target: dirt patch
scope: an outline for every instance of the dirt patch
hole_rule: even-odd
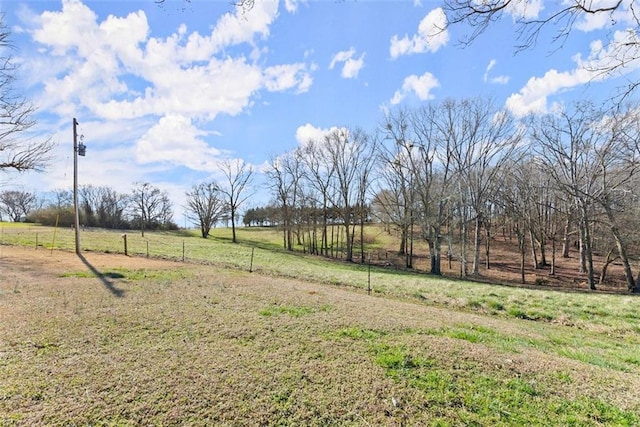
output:
[[[551,275],[551,251],[547,248],[546,265],[534,269],[530,248],[525,256],[525,284],[521,284],[520,256],[516,241],[500,236],[495,236],[492,240],[489,258],[489,268],[487,268],[487,258],[483,248],[480,258],[479,274],[478,278],[467,277],[466,279],[489,283],[507,284],[508,285],[573,291],[577,290],[588,291],[586,274],[580,272],[579,264],[580,256],[576,248],[570,248],[569,258],[563,258],[558,247],[555,262],[555,272]],[[623,267],[620,262],[612,262],[607,269],[606,278],[602,283],[598,283],[601,274],[602,268],[606,262],[606,256],[596,253],[594,257],[595,278],[597,285],[598,291],[610,293],[628,293]],[[382,250],[373,253],[373,263],[391,268],[405,269],[406,257],[391,250]],[[415,270],[428,272],[430,268],[430,260],[428,256],[428,248],[423,242],[415,241],[413,266]],[[441,267],[443,275],[449,277],[461,277],[461,263],[456,255],[450,262],[443,256]],[[472,257],[468,254],[468,274],[471,275]]]

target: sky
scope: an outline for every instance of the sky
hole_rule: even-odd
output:
[[[606,100],[630,78],[638,78],[635,60],[619,75],[604,78],[589,71],[588,64],[607,62],[606,39],[627,37],[631,20],[625,10],[611,19],[579,20],[569,37],[553,44],[554,28],[544,30],[535,47],[516,54],[514,16],[545,17],[559,2],[530,1],[526,8],[512,8],[469,46],[460,43],[473,30],[462,24],[447,27],[441,1],[357,0],[312,0],[256,1],[250,12],[237,9],[227,0],[167,0],[162,4],[151,1],[0,0],[0,9],[14,45],[13,57],[20,65],[17,88],[38,106],[36,133],[51,136],[58,143],[52,163],[44,173],[10,174],[2,186],[40,193],[73,186],[73,117],[88,151],[78,162],[79,184],[105,185],[129,194],[135,182],[149,182],[168,192],[174,204],[175,218],[179,225],[184,214],[184,193],[196,183],[222,179],[220,161],[240,159],[256,167],[256,185],[263,182],[261,171],[269,160],[323,134],[333,127],[358,127],[371,132],[380,126],[386,112],[398,108],[415,108],[429,102],[451,98],[490,97],[517,117],[549,111],[556,105],[580,99]],[[268,189],[255,187],[255,196],[246,207],[268,203]]]

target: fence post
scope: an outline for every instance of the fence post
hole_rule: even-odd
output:
[[[254,256],[254,252],[255,248],[253,247],[252,247],[250,263],[250,267],[249,272],[252,273],[252,269]]]
[[[371,290],[372,292],[371,285],[371,255],[372,254],[368,253],[368,282],[367,291],[368,295],[371,295]]]
[[[128,256],[127,236],[127,234],[125,233],[123,233],[122,236],[124,243],[124,252],[125,256]]]
[[[183,239],[182,246],[182,262],[185,262],[185,242]]]

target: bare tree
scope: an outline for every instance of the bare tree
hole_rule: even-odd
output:
[[[474,226],[473,251],[473,276],[478,276],[482,228],[485,224],[500,169],[509,161],[522,137],[512,118],[507,111],[496,109],[490,99],[475,98],[458,102],[453,100],[445,101],[441,107],[443,120],[440,126],[449,142],[449,150],[458,184],[461,219],[461,254],[462,264],[461,275],[466,276],[466,242],[468,225],[471,221]]]
[[[338,211],[345,231],[346,249],[346,261],[353,261],[353,257],[355,226],[355,221],[359,213],[358,207],[362,199],[363,186],[366,186],[365,168],[370,167],[369,159],[372,155],[372,143],[370,138],[360,129],[351,130],[346,128],[340,128],[329,133],[325,138],[324,150],[335,171],[333,184],[336,191],[336,197],[334,204]]]
[[[381,169],[380,174],[381,181],[387,190],[386,197],[376,199],[386,216],[392,221],[392,225],[400,232],[400,244],[398,253],[405,256],[405,265],[408,269],[413,267],[413,231],[416,193],[413,179],[416,175],[416,169],[413,158],[414,144],[412,136],[413,131],[410,120],[410,114],[408,110],[401,109],[386,114],[384,120],[382,131],[386,140],[391,143],[381,145],[379,160]]]
[[[335,177],[335,165],[329,159],[327,151],[324,147],[323,141],[310,140],[302,147],[301,158],[305,165],[306,182],[309,188],[306,192],[313,198],[315,203],[321,211],[320,216],[320,220],[321,224],[319,252],[328,257],[330,248],[328,227],[331,208],[331,201],[334,199],[335,187],[332,185]]]
[[[298,201],[301,197],[301,189],[303,174],[303,163],[301,159],[301,151],[297,149],[292,152],[276,157],[271,160],[266,174],[269,180],[270,186],[276,201],[276,206],[280,209],[281,222],[283,229],[283,244],[285,249],[293,251],[293,230],[295,219],[295,211],[297,207]]]
[[[52,192],[52,197],[51,206],[57,209],[60,209],[68,207],[73,206],[73,191],[70,189],[54,189]]]
[[[97,226],[96,210],[99,204],[99,192],[98,187],[91,185],[83,185],[78,189],[79,197],[80,220],[83,225],[90,226]]]
[[[601,113],[590,103],[580,103],[569,109],[565,109],[557,113],[534,118],[531,133],[533,144],[533,151],[540,160],[545,172],[552,178],[557,188],[565,194],[575,207],[578,218],[580,236],[581,269],[586,272],[589,289],[595,289],[592,228],[594,220],[594,196],[598,186],[598,167],[593,160],[594,149],[599,143],[601,136],[594,125]]]
[[[214,180],[210,182],[195,184],[190,191],[186,192],[187,200],[188,217],[193,221],[196,221],[200,226],[202,238],[207,238],[211,229],[220,218],[222,214],[227,208],[225,201],[219,186]]]
[[[14,87],[14,83],[17,77],[18,66],[14,64],[12,56],[8,53],[12,47],[9,40],[10,34],[4,23],[4,14],[0,14],[0,170],[14,170],[19,171],[42,170],[50,159],[50,154],[55,145],[50,137],[43,139],[37,138],[28,133],[37,123],[33,117],[36,111],[35,107],[25,98],[17,93]]]
[[[380,142],[377,137],[365,136],[361,145],[361,149],[360,162],[356,178],[357,200],[357,214],[359,218],[360,232],[360,259],[361,263],[365,263],[365,242],[364,227],[370,216],[370,211],[368,201],[375,171],[374,167],[376,162],[376,155]]]
[[[438,104],[430,104],[414,112],[411,120],[414,131],[414,140],[417,145],[415,166],[416,176],[415,180],[421,213],[420,220],[423,237],[429,245],[431,262],[431,274],[441,275],[441,258],[444,229],[451,219],[454,196],[455,173],[453,151],[453,139],[448,131],[450,128],[448,119],[449,111]],[[452,249],[450,243],[448,253],[450,258]]]
[[[595,194],[595,201],[604,212],[607,226],[615,243],[616,248],[624,269],[628,290],[632,292],[640,292],[640,288],[636,282],[632,272],[628,253],[629,239],[623,230],[627,217],[626,212],[630,207],[637,189],[635,179],[640,171],[640,152],[639,148],[640,130],[638,123],[640,112],[635,108],[628,108],[624,111],[620,110],[611,115],[603,115],[600,121],[596,125],[601,135],[598,145],[594,147],[594,161],[597,166],[599,185]]]
[[[111,187],[103,186],[98,188],[98,203],[95,209],[96,219],[99,226],[107,228],[121,228],[127,225],[126,224],[125,216],[126,207],[129,201],[129,196],[126,194],[119,193]]]
[[[146,228],[166,225],[172,216],[172,205],[166,191],[162,191],[157,187],[147,182],[143,183],[135,183],[132,192],[131,201],[132,205],[132,212],[134,216],[134,222],[139,222],[142,238],[144,234]]]
[[[241,206],[252,194],[248,191],[253,178],[254,170],[252,166],[240,159],[226,160],[221,163],[221,170],[225,178],[225,183],[220,188],[221,193],[225,196],[231,218],[232,230],[232,242],[237,244],[236,228],[235,224],[238,211]]]
[[[522,284],[526,283],[525,265],[526,257],[526,235],[528,214],[528,210],[531,206],[530,201],[530,189],[528,183],[528,178],[526,169],[513,162],[507,167],[503,168],[500,172],[500,177],[502,184],[499,189],[497,201],[508,220],[508,225],[516,235],[518,240],[518,246],[520,257],[520,280]]]
[[[35,194],[29,192],[14,190],[8,190],[0,193],[0,212],[6,213],[9,218],[14,222],[19,222],[22,218],[27,217],[32,210],[36,207],[37,199]]]

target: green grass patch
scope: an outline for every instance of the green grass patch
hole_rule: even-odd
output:
[[[463,370],[452,370],[445,361],[434,357],[427,357],[417,354],[404,344],[389,344],[380,334],[369,350],[376,364],[385,370],[386,374],[397,382],[420,391],[424,400],[424,406],[439,415],[432,425],[450,425],[453,418],[464,425],[498,425],[502,426],[531,424],[536,425],[617,425],[632,426],[640,422],[640,416],[632,411],[626,411],[597,398],[564,399],[555,394],[550,383],[539,384],[524,377],[513,378],[508,370],[496,369],[489,376],[483,367],[474,362],[465,362]],[[566,371],[551,375],[551,381],[566,385],[573,381]],[[459,330],[445,333],[473,343],[479,340]],[[486,329],[478,332],[493,335],[493,330]]]

